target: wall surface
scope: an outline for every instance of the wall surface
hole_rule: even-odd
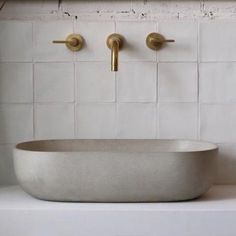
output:
[[[84,1],[9,1],[0,1],[0,184],[15,184],[12,161],[12,148],[16,142],[35,139],[66,138],[180,138],[208,140],[220,144],[220,155],[217,173],[217,183],[236,183],[236,36],[236,1],[157,1]],[[107,36],[115,31],[125,36],[126,42],[120,54],[120,67],[117,73],[110,72],[110,53],[105,44]],[[86,41],[84,49],[77,53],[72,53],[62,45],[55,45],[50,42],[55,39],[63,39],[72,32],[80,33]],[[144,41],[148,33],[158,31],[168,38],[175,39],[175,43],[168,44],[163,50],[156,52],[147,48]]]

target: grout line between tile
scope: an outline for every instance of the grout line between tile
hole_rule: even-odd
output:
[[[120,62],[127,63],[155,63],[157,62],[161,64],[167,63],[171,64],[169,63],[190,63],[209,64],[235,64],[236,62],[236,61],[230,60],[232,61],[209,61],[201,62],[200,60],[194,61],[165,61],[147,60],[120,60]],[[69,63],[74,62],[74,60],[70,60],[62,61],[55,60],[45,61],[32,60],[28,61],[0,61],[0,64],[9,63],[30,63],[34,62],[39,64],[40,63],[49,63],[47,64],[54,63]],[[83,62],[92,63],[105,62],[109,63],[111,61],[109,60],[75,60],[75,62]]]
[[[157,101],[159,102],[153,101],[109,101],[80,101],[76,102],[72,101],[46,101],[44,102],[37,101],[33,102],[1,102],[0,105],[4,106],[11,105],[34,105],[32,104],[39,105],[56,105],[75,104],[113,104],[117,103],[126,104],[126,103],[131,104],[136,104],[140,103],[153,104],[159,103],[164,104],[172,103],[185,104],[198,103],[201,105],[211,105],[213,106],[218,105],[222,105],[226,106],[231,105],[236,105],[236,101],[234,102],[208,102],[188,101]]]
[[[156,138],[159,138],[159,125],[160,127],[159,120],[159,80],[158,71],[159,65],[157,62],[156,67],[156,128],[155,126],[156,130]]]
[[[197,128],[197,137],[200,141],[201,137],[201,116],[200,99],[200,66],[199,68],[200,64],[199,62],[200,60],[200,25],[198,21],[197,30],[197,58],[198,62],[197,65],[197,95],[198,107]]]
[[[78,123],[77,120],[77,96],[78,98],[77,94],[78,92],[77,85],[77,78],[76,67],[77,69],[76,65],[76,62],[74,62],[74,137],[76,138],[78,136],[77,131],[77,127]]]
[[[33,139],[37,138],[36,137],[36,113],[35,108],[36,110],[35,97],[35,65],[33,62],[32,68],[33,66],[32,75],[32,85],[33,101]]]
[[[36,115],[35,98],[35,68],[34,58],[35,52],[35,38],[34,29],[35,31],[34,26],[34,21],[31,22],[32,32],[32,36],[31,34],[32,38],[32,88],[33,104],[32,102],[33,108],[33,121],[32,119],[33,125],[32,123],[33,127],[33,139],[37,138],[36,137]]]

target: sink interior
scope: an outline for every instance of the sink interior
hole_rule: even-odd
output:
[[[94,140],[88,139],[90,140],[48,140],[36,141],[21,143],[16,146],[17,149],[32,151],[47,152],[103,152],[159,152],[192,152],[212,150],[218,147],[214,144],[200,141],[182,140],[140,140],[142,139],[134,140],[104,140],[106,139],[98,140]]]

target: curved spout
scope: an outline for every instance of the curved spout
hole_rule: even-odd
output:
[[[111,52],[111,71],[118,71],[118,62],[119,46],[119,42],[116,40],[115,39],[112,45]]]
[[[118,71],[118,64],[119,50],[121,49],[123,42],[123,37],[121,35],[117,34],[111,34],[107,39],[107,45],[111,50],[111,71]]]

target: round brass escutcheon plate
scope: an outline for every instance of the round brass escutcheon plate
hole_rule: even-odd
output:
[[[68,49],[70,49],[72,51],[78,51],[82,48],[84,41],[82,36],[78,34],[73,34],[69,35],[66,39],[66,43],[65,43]]]
[[[151,33],[147,36],[146,40],[146,44],[149,48],[153,50],[157,50],[161,49],[161,48],[163,45],[165,41],[164,35],[163,37],[161,34],[155,33]]]
[[[147,47],[153,50],[158,50],[162,48],[164,44],[168,43],[172,43],[176,41],[172,39],[164,39],[166,38],[162,35],[158,33],[153,32],[148,35],[146,39],[146,43]]]
[[[120,50],[123,46],[124,41],[124,37],[121,35],[116,33],[112,33],[114,34],[109,35],[106,42],[108,48],[111,49],[113,43],[112,42],[112,41],[117,40],[119,43],[119,48]]]

